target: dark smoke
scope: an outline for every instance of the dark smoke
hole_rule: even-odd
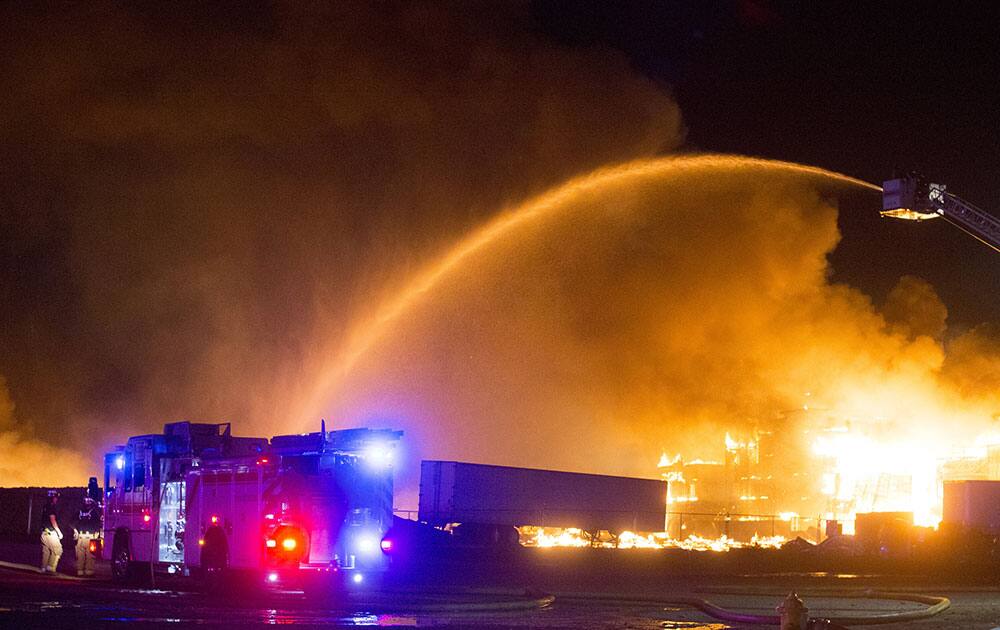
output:
[[[54,481],[44,474],[12,475],[23,459],[53,459],[43,445],[78,451],[96,469],[100,448],[176,419],[235,422],[238,433],[295,431],[316,420],[288,416],[354,314],[501,206],[601,164],[647,155],[676,146],[681,136],[679,113],[669,94],[633,73],[624,58],[607,50],[562,48],[537,37],[525,6],[507,3],[473,9],[464,3],[129,3],[96,2],[76,5],[8,3],[0,7],[0,88],[0,275],[0,367],[10,399],[0,420],[0,484]],[[91,470],[63,458],[64,477],[82,477]]]

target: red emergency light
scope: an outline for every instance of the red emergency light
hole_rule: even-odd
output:
[[[92,539],[89,543],[89,552],[92,553],[96,553],[97,551],[97,541]]]
[[[388,553],[392,552],[393,546],[393,542],[390,538],[385,538],[380,542],[380,546],[383,552]]]
[[[212,524],[218,524],[219,520],[219,517],[216,515],[212,515],[210,519]]]
[[[297,527],[289,525],[282,525],[272,532],[265,540],[266,551],[271,561],[279,564],[296,563],[308,554],[308,540],[304,531]]]
[[[144,511],[142,515],[143,522],[148,524],[151,520],[151,516],[148,512]]]
[[[261,457],[263,458],[259,458],[256,462],[257,465],[266,465],[270,462],[268,457]]]

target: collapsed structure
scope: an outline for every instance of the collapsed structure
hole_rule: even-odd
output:
[[[710,537],[726,536],[744,541],[755,535],[802,536],[816,541],[831,535],[856,533],[859,515],[881,513],[924,527],[935,527],[943,521],[963,521],[954,515],[967,510],[964,499],[988,502],[987,492],[972,482],[1000,482],[1000,445],[987,439],[935,458],[907,445],[893,445],[891,435],[885,437],[885,423],[850,421],[822,411],[804,409],[783,415],[780,432],[754,429],[744,435],[719,437],[725,454],[722,461],[662,456],[657,468],[668,485],[667,502],[668,519],[667,532],[679,539],[691,535]],[[985,517],[971,519],[981,526]]]

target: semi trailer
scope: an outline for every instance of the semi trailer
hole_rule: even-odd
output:
[[[595,534],[603,530],[615,535],[624,531],[663,531],[665,518],[666,481],[447,461],[426,460],[421,463],[418,518],[434,526],[456,525],[456,533],[463,528],[477,539],[508,545],[517,543],[517,527],[528,526],[576,528]]]

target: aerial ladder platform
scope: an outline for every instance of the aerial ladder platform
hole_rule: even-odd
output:
[[[1000,219],[993,216],[947,191],[944,185],[931,183],[918,175],[912,174],[905,177],[888,180],[883,183],[883,205],[882,216],[909,220],[921,221],[940,217],[964,231],[996,251],[1000,253]]]

